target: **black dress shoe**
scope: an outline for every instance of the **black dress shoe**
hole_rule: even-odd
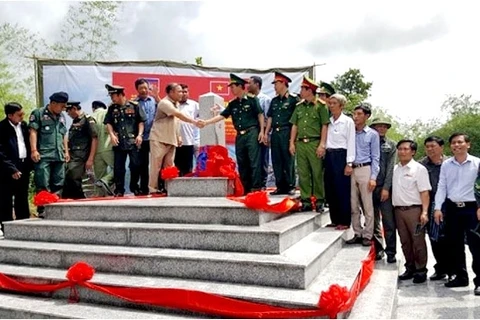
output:
[[[447,274],[445,273],[441,273],[436,272],[429,278],[432,282],[433,281],[441,280],[447,277]]]
[[[385,255],[384,251],[381,251],[377,253],[375,257],[375,261],[378,261],[383,259]]]
[[[479,296],[480,296],[480,286],[476,286],[474,290],[474,295]]]
[[[456,277],[455,277],[450,281],[446,282],[444,285],[449,288],[460,287],[466,287],[470,284],[469,283],[468,279]]]
[[[303,212],[307,212],[312,211],[312,206],[309,204],[302,204],[300,208],[300,211]]]
[[[408,270],[406,270],[403,274],[399,275],[398,278],[400,280],[409,280],[413,278],[414,278],[414,273],[412,271]]]
[[[369,247],[372,245],[372,241],[371,239],[363,238],[361,244],[362,242],[362,246]]]
[[[283,191],[277,188],[277,189],[271,192],[270,191],[270,195],[278,195],[285,194]]]
[[[317,204],[316,207],[315,211],[319,213],[325,212],[324,211],[324,206],[321,202],[320,204]]]
[[[354,237],[349,240],[346,241],[346,244],[350,244],[348,245],[355,244],[361,244],[362,242],[362,237],[360,237],[356,235],[354,235]]]
[[[420,283],[424,283],[427,279],[427,274],[425,273],[421,273],[423,274],[415,274],[413,277],[413,283],[419,284]]]
[[[395,256],[395,255],[388,254],[387,257],[387,263],[396,263],[397,261],[396,257]]]
[[[124,194],[122,193],[115,193],[114,197],[124,197]]]

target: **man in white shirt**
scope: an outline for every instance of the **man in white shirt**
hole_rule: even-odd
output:
[[[445,202],[446,213],[445,218],[446,237],[449,244],[449,250],[448,254],[450,258],[453,276],[444,286],[449,287],[465,287],[469,285],[469,278],[466,267],[465,246],[464,240],[466,235],[467,242],[473,259],[472,268],[476,276],[474,280],[474,295],[480,295],[480,237],[471,230],[479,230],[480,219],[477,215],[477,205],[474,188],[480,164],[480,159],[469,154],[470,144],[470,137],[464,133],[455,133],[450,136],[449,141],[453,156],[443,162],[440,171],[440,176],[435,197],[435,206],[434,219],[438,225],[443,219],[442,206]]]
[[[413,278],[413,283],[422,283],[426,281],[427,273],[427,259],[428,255],[425,238],[425,226],[428,221],[428,210],[430,202],[429,195],[431,188],[427,169],[422,165],[414,160],[413,158],[417,150],[417,144],[413,141],[404,139],[397,142],[397,151],[399,162],[394,169],[392,183],[392,199],[397,227],[406,263],[405,262],[406,271],[399,276],[399,280],[408,280]]]
[[[29,219],[30,213],[28,199],[28,193],[30,173],[33,168],[33,163],[30,156],[30,147],[27,123],[23,121],[24,113],[22,106],[14,101],[5,105],[5,110],[6,118],[0,122],[0,209],[1,228],[3,232],[3,222],[13,220],[13,207],[15,211],[16,220],[23,219]]]
[[[325,171],[324,181],[325,185],[326,199],[329,205],[329,209],[331,222],[330,226],[342,230],[349,229],[351,222],[351,202],[350,204],[352,164],[355,159],[355,126],[353,120],[343,113],[343,109],[347,101],[344,95],[338,94],[333,94],[330,98],[328,106],[331,114],[326,141]]]
[[[176,147],[174,163],[179,170],[180,177],[192,172],[193,168],[194,153],[195,147],[198,147],[200,142],[200,133],[199,128],[192,124],[180,121],[180,132],[182,139],[182,145]],[[186,116],[192,119],[198,119],[199,115],[199,105],[196,101],[189,99],[189,87],[185,84],[181,84],[183,94],[178,107],[179,111],[183,113]]]

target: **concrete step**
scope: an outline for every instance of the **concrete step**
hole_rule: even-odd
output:
[[[344,232],[326,229],[318,229],[289,248],[279,255],[191,250],[145,248],[55,243],[32,241],[0,240],[0,263],[60,268],[67,269],[76,262],[84,261],[90,264],[98,271],[128,274],[155,276],[161,276],[259,285],[303,289],[309,285],[312,281],[342,247],[344,242],[342,238]]]
[[[233,194],[233,180],[228,180],[227,178],[219,177],[180,177],[178,178],[166,180],[166,187],[169,197],[224,197]]]
[[[295,308],[316,308],[321,292],[328,289],[330,285],[337,283],[350,289],[360,268],[362,260],[367,256],[369,248],[358,246],[342,248],[331,260],[331,261],[306,289],[294,289],[237,284],[159,277],[131,276],[118,274],[96,273],[91,282],[103,285],[135,287],[174,288],[202,291],[224,296],[274,305]],[[0,272],[19,280],[28,281],[34,281],[38,283],[56,283],[65,280],[66,269],[62,270],[58,269],[40,267],[20,266],[4,264],[0,264]],[[118,307],[154,310],[156,309],[152,307],[132,304],[114,297],[83,288],[78,288],[79,295],[82,302],[111,305]],[[51,297],[64,300],[68,299],[70,292],[68,288],[54,293]]]
[[[101,306],[83,303],[70,303],[66,300],[62,301],[53,299],[29,296],[23,296],[14,294],[0,293],[0,318],[5,319],[168,319],[193,319],[197,317],[167,313],[139,311],[109,306]]]
[[[320,214],[312,212],[304,212],[290,215],[259,226],[208,225],[204,224],[176,224],[121,222],[77,221],[35,219],[14,221],[5,223],[5,237],[10,240],[25,240],[67,243],[109,245],[162,248],[208,250],[276,254],[281,253],[319,227],[315,222]]]
[[[198,198],[164,197],[162,198],[153,198],[123,199],[119,198],[104,200],[73,201],[56,203],[46,206],[45,213],[48,220],[104,221],[126,222],[184,223],[199,224],[251,225],[260,225],[279,218],[285,215],[257,211],[246,208],[244,204],[225,198]],[[281,199],[272,199],[272,203],[281,201]]]
[[[398,288],[398,284],[399,266],[403,264],[400,258],[395,264],[389,264],[384,260],[376,262],[374,271],[369,284],[360,295],[349,316],[349,319],[390,319],[394,318],[394,313],[396,305],[396,299]]]

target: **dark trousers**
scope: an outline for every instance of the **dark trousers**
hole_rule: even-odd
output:
[[[275,177],[276,188],[281,191],[289,191],[295,187],[295,158],[290,154],[289,149],[290,130],[285,130],[277,131],[273,130],[271,137],[271,144],[272,164]]]
[[[466,233],[467,243],[473,258],[472,269],[476,276],[473,283],[477,286],[480,286],[480,237],[471,231],[476,228],[479,222],[476,215],[477,206],[474,202],[462,208],[460,208],[447,199],[445,221],[446,235],[448,240],[450,260],[452,263],[452,272],[459,278],[468,279],[468,275],[466,267],[465,246],[464,240]]]
[[[259,132],[258,128],[252,128],[242,135],[239,131],[237,133],[235,145],[235,149],[240,179],[244,188],[244,193],[261,190],[262,186],[261,173],[261,158],[260,145],[258,141],[258,136]]]
[[[451,275],[453,274],[451,264],[449,253],[449,241],[447,237],[443,231],[438,237],[438,239],[432,239],[432,237],[429,237],[432,250],[436,263],[434,266],[435,272],[438,274],[446,274]],[[433,213],[434,204],[435,203],[431,202],[429,210],[430,214],[429,219],[427,230],[431,230],[432,224],[435,224]],[[442,212],[445,212],[445,204],[442,209]],[[431,195],[431,199],[434,199],[434,195]],[[445,220],[443,223],[445,224]]]
[[[148,188],[149,180],[149,167],[150,149],[150,145],[149,140],[145,140],[147,141],[142,141],[142,144],[139,152],[140,170],[139,174],[140,180],[140,191],[144,194],[148,194],[149,192],[149,186]],[[134,185],[138,185],[138,180],[133,182],[136,184]]]
[[[385,201],[381,202],[381,198],[382,186],[378,186],[373,192],[374,218],[374,234],[375,246],[377,253],[384,250],[387,255],[396,255],[396,224],[393,210],[391,189],[389,198]],[[385,238],[385,249],[383,246],[383,238]],[[383,227],[383,235],[382,232],[381,223]]]
[[[63,190],[62,197],[66,199],[79,199],[86,198],[83,190],[82,183],[83,177],[85,173],[85,162],[80,160],[72,160],[66,164],[65,184]]]
[[[261,162],[261,172],[262,188],[266,188],[268,175],[269,161],[269,147],[263,144],[260,144]]]
[[[329,206],[330,219],[333,224],[340,225],[350,226],[351,222],[351,204],[350,200],[351,190],[351,177],[344,174],[344,170],[346,166],[346,149],[327,149],[325,157],[325,174],[324,179],[326,196]]]
[[[407,270],[420,274],[424,274],[428,271],[426,267],[428,256],[425,238],[425,228],[423,228],[417,233],[417,227],[420,223],[420,218],[422,210],[421,204],[416,206],[404,207],[395,207],[395,217],[403,253],[406,261],[405,266]]]
[[[16,221],[17,220],[30,218],[30,214],[28,197],[28,193],[30,177],[30,171],[26,169],[22,163],[17,165],[17,168],[22,174],[20,179],[16,180],[9,176],[4,176],[0,177],[1,180],[0,185],[1,190],[0,193],[0,211],[1,227],[3,232],[3,222],[9,221],[13,221],[13,210],[15,210]]]
[[[126,171],[125,166],[127,155],[129,158],[130,180],[130,191],[138,190],[138,183],[140,172],[140,152],[138,148],[134,148],[131,150],[122,150],[116,147],[114,150],[114,170],[115,192],[117,194],[125,194],[125,175]]]
[[[185,146],[178,147],[176,148],[174,162],[179,171],[179,175],[182,176],[192,172],[193,168],[194,145],[183,145]]]

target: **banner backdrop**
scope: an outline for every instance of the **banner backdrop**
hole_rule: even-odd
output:
[[[314,65],[295,68],[276,68],[259,70],[251,69],[203,67],[195,65],[166,61],[122,62],[94,62],[63,60],[35,59],[37,79],[38,106],[45,106],[49,101],[49,97],[53,92],[64,91],[68,93],[71,100],[80,101],[83,111],[91,113],[91,103],[97,99],[109,105],[110,99],[105,88],[105,83],[124,86],[128,100],[137,97],[134,83],[137,78],[146,78],[152,86],[157,86],[161,97],[165,96],[165,88],[168,83],[173,82],[188,84],[190,92],[190,98],[197,101],[200,95],[210,92],[216,93],[224,98],[226,103],[233,98],[228,86],[230,73],[234,73],[246,79],[253,75],[259,75],[263,81],[262,91],[272,98],[276,95],[272,84],[274,71],[282,72],[291,78],[290,91],[298,94],[304,73],[314,78]],[[232,126],[231,119],[227,119],[225,126],[227,146],[233,158],[234,152],[235,131]],[[67,118],[67,124],[70,125],[71,119]]]

